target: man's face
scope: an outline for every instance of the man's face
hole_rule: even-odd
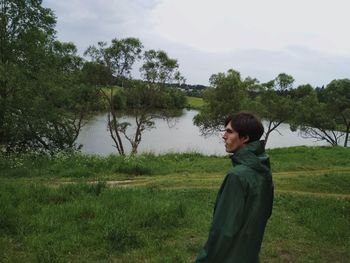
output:
[[[245,146],[245,143],[250,139],[247,137],[239,137],[239,135],[232,127],[230,121],[226,127],[225,126],[225,131],[223,136],[222,138],[224,139],[226,152],[231,153],[233,153],[240,149],[241,147]]]

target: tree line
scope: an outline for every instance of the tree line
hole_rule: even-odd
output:
[[[51,9],[42,7],[42,0],[3,0],[0,4],[0,152],[11,153],[30,151],[52,153],[63,150],[76,150],[82,148],[76,142],[81,129],[91,115],[98,110],[107,111],[107,127],[117,152],[122,155],[126,154],[125,143],[131,144],[131,154],[136,153],[144,131],[154,128],[154,118],[163,118],[167,120],[177,114],[175,110],[184,108],[186,104],[185,95],[175,87],[190,89],[180,71],[178,61],[168,56],[167,52],[160,50],[145,50],[140,40],[136,38],[112,39],[110,43],[102,41],[85,49],[84,57],[79,56],[75,44],[62,42],[57,39],[55,30],[56,18]],[[202,91],[197,96],[203,95],[205,105],[193,122],[200,127],[204,134],[220,130],[223,118],[228,114],[243,110],[253,111],[268,121],[268,127],[265,137],[266,142],[271,132],[277,129],[281,123],[288,122],[293,129],[300,128],[302,136],[325,140],[333,145],[338,145],[341,138],[345,137],[344,147],[349,140],[350,118],[350,80],[346,79],[332,81],[324,88],[315,89],[308,84],[293,88],[294,78],[284,73],[279,74],[276,78],[266,83],[260,83],[257,79],[251,78],[242,79],[239,72],[232,69],[225,73],[213,74],[210,78],[210,87],[205,89],[199,85],[192,87]],[[127,110],[134,118],[134,124],[123,121],[120,114]],[[132,79],[131,73],[138,63],[141,79]]]
[[[154,128],[153,119],[157,117],[170,118],[169,110],[183,108],[186,103],[185,95],[167,84],[175,82],[181,84],[185,81],[178,69],[178,61],[169,57],[165,51],[157,50],[144,50],[141,41],[135,38],[113,39],[110,44],[100,42],[89,47],[84,53],[85,58],[78,55],[76,46],[72,43],[65,43],[57,40],[55,30],[56,18],[51,9],[42,7],[42,0],[4,0],[0,6],[0,151],[7,153],[31,151],[53,153],[63,150],[76,150],[81,148],[76,141],[82,127],[92,113],[98,110],[107,110],[108,114],[107,127],[119,154],[125,154],[125,141],[131,143],[132,153],[136,153],[144,130]],[[130,129],[131,124],[121,121],[119,112],[123,110],[132,111],[136,125]],[[131,79],[130,74],[136,61],[141,61],[141,80]]]
[[[292,130],[299,129],[302,137],[325,141],[334,146],[339,145],[342,139],[344,139],[344,147],[348,146],[350,127],[350,79],[340,79],[331,81],[326,87],[319,88],[315,88],[308,84],[299,86],[295,88],[293,86],[295,80],[292,76],[285,73],[281,73],[274,79],[265,83],[260,83],[257,79],[249,77],[242,79],[240,73],[230,68],[226,73],[221,73],[213,74],[210,78],[210,83],[211,87],[204,92],[203,98],[206,103],[200,113],[195,116],[194,123],[199,126],[203,134],[208,134],[217,132],[221,130],[223,121],[228,113],[233,113],[244,110],[254,112],[267,121],[267,129],[265,133],[265,143],[267,142],[271,132],[278,131],[278,127],[283,123],[289,123]]]

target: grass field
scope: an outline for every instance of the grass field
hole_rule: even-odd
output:
[[[107,157],[61,154],[53,157],[33,156],[20,156],[0,159],[0,262],[191,262],[206,240],[216,194],[226,171],[230,166],[230,161],[227,157],[204,156],[193,153],[186,154],[146,155],[127,157],[111,156]],[[261,253],[261,262],[348,262],[350,258],[350,149],[322,147],[313,148],[295,147],[270,150],[275,186],[275,198],[273,214],[268,224]]]
[[[188,105],[189,108],[198,109],[200,109],[204,104],[204,102],[202,98],[186,96]]]

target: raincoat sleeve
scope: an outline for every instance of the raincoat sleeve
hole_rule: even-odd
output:
[[[212,224],[210,230],[208,239],[204,247],[200,252],[195,262],[196,263],[212,262],[219,263],[224,261],[230,248],[232,248],[232,243],[242,223],[243,214],[245,199],[244,189],[238,177],[234,174],[227,175],[219,192],[216,202]]]

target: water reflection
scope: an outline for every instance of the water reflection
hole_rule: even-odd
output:
[[[199,152],[208,155],[225,155],[224,145],[220,135],[205,137],[201,136],[198,126],[193,126],[192,119],[198,112],[194,110],[184,110],[182,115],[177,114],[177,116],[167,120],[163,119],[154,119],[155,124],[155,128],[144,132],[142,142],[140,143],[138,152],[168,153],[169,152]],[[117,152],[106,126],[107,114],[103,114],[99,114],[92,118],[82,130],[78,138],[78,143],[83,144],[82,153],[105,155]],[[306,139],[298,136],[298,132],[291,132],[288,124],[282,124],[278,130],[280,132],[272,132],[267,143],[267,148],[287,147],[291,146],[304,145],[312,146],[321,145],[327,145],[327,142],[316,142],[312,139]],[[129,115],[124,115],[121,120],[134,124],[134,119]],[[131,148],[128,141],[124,140],[124,146],[127,152],[130,152]]]

